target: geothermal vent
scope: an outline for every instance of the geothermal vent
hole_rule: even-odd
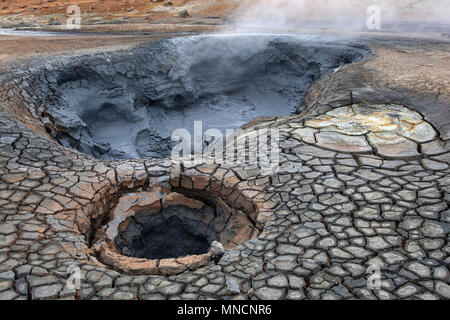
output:
[[[105,53],[80,57],[62,62],[44,74],[37,73],[48,115],[53,122],[53,136],[63,145],[102,159],[161,158],[169,156],[172,147],[171,134],[176,128],[185,128],[193,132],[194,120],[202,120],[202,129],[217,128],[226,134],[225,129],[236,129],[255,118],[266,116],[290,115],[301,110],[304,93],[312,82],[327,71],[362,58],[368,52],[362,46],[352,42],[327,41],[322,38],[290,35],[210,35],[168,39],[121,53]]]

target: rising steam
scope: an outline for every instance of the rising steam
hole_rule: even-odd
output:
[[[369,8],[375,5],[380,9],[381,22],[385,25],[394,25],[406,21],[412,22],[413,28],[420,29],[431,24],[450,24],[450,0],[444,0],[247,0],[242,3],[234,18],[237,27],[280,28],[292,28],[309,26],[329,28],[356,29],[366,28],[368,19],[372,12]]]

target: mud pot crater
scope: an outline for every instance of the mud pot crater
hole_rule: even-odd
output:
[[[200,190],[193,185],[187,188],[180,185],[169,188],[154,185],[131,193],[122,192],[117,201],[111,202],[111,209],[107,210],[106,215],[99,219],[100,223],[93,223],[89,232],[92,233],[91,248],[101,262],[121,272],[131,274],[177,274],[189,269],[194,269],[212,262],[217,262],[226,251],[250,239],[257,237],[264,225],[257,221],[258,208],[237,189],[229,189],[225,187],[220,192],[214,191],[208,187]],[[194,181],[205,181],[202,177],[193,177]]]
[[[205,35],[161,40],[148,45],[121,52],[93,54],[66,60],[48,67],[45,73],[37,73],[39,80],[34,82],[40,87],[42,103],[46,105],[44,122],[58,142],[65,146],[102,159],[161,158],[169,156],[172,145],[171,134],[176,128],[185,128],[192,132],[194,120],[203,120],[202,129],[217,128],[225,134],[225,129],[236,129],[255,118],[266,116],[277,116],[293,114],[302,110],[304,94],[310,85],[323,74],[342,65],[360,60],[369,54],[369,50],[358,42],[346,40],[331,40],[320,37],[293,35]]]

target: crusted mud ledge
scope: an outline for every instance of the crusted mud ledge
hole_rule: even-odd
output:
[[[374,56],[363,61],[341,67],[326,74],[310,87],[306,96],[306,108],[300,115],[261,118],[244,125],[241,134],[259,128],[277,128],[281,133],[280,169],[274,176],[263,176],[253,167],[212,164],[196,166],[171,162],[166,159],[109,161],[99,160],[59,145],[44,127],[52,125],[41,117],[46,108],[27,91],[26,70],[43,61],[30,59],[19,68],[3,73],[0,96],[0,299],[205,299],[449,299],[449,216],[450,184],[449,47],[448,42],[406,39],[365,40],[374,52]],[[189,190],[195,194],[206,194],[241,212],[260,229],[252,239],[242,242],[210,259],[182,262],[171,259],[157,261],[158,274],[144,274],[132,263],[126,262],[120,272],[105,262],[95,247],[96,231],[108,221],[120,198],[131,193],[153,191],[156,187],[175,192]],[[69,270],[75,264],[82,270],[81,290],[71,290],[65,286]],[[381,269],[381,289],[367,289],[368,268],[375,265]]]

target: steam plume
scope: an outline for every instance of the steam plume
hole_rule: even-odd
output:
[[[368,19],[371,13],[367,11],[369,7],[375,5],[380,8],[381,22],[385,25],[393,25],[407,21],[415,28],[420,29],[431,24],[450,25],[450,0],[251,0],[245,0],[233,18],[237,27],[280,28],[290,28],[310,26],[329,28],[356,29],[366,28]]]

